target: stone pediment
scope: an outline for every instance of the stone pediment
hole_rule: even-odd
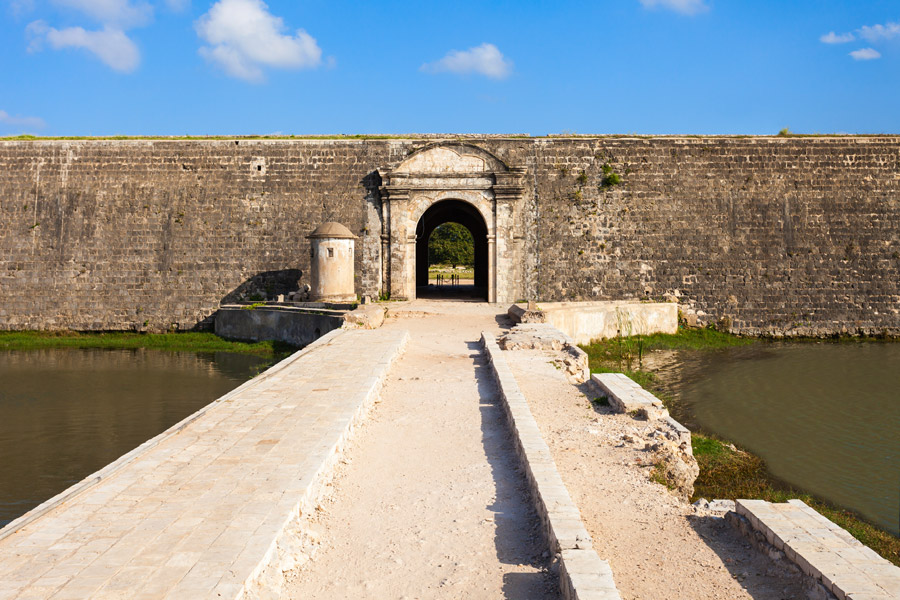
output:
[[[443,144],[441,145],[428,147],[415,153],[404,161],[393,171],[391,175],[430,175],[434,176],[475,175],[508,171],[507,165],[488,152],[475,146],[467,144]]]

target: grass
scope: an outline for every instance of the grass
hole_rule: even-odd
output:
[[[681,134],[677,135],[659,135],[630,133],[620,134],[583,134],[567,133],[543,135],[514,134],[454,135],[450,134],[443,136],[432,134],[334,134],[312,135],[308,134],[292,135],[122,135],[96,136],[37,136],[29,134],[6,136],[0,136],[1,141],[129,140],[248,140],[290,140],[295,139],[326,140],[367,140],[400,139],[420,140],[453,139],[465,141],[482,138],[497,139],[551,139],[555,138],[622,139],[634,138],[639,139],[701,139],[705,140],[726,139],[744,139],[780,137],[822,138],[862,138],[897,137],[896,133],[855,134],[837,133],[813,133],[805,134],[792,132],[788,130],[788,134],[770,135],[728,134],[708,135]]]
[[[453,274],[457,275],[461,279],[474,279],[474,267],[467,267],[464,269],[456,269],[449,265],[434,265],[429,268],[429,278],[432,278],[439,274],[442,274],[446,276]]]
[[[621,361],[635,358],[635,354],[641,347],[644,353],[654,350],[712,350],[730,347],[750,345],[759,341],[754,338],[742,337],[719,331],[713,328],[680,328],[677,334],[665,334],[657,333],[649,335],[611,338],[596,341],[582,347],[588,354],[590,359],[600,362]]]
[[[654,465],[649,476],[650,480],[662,485],[672,491],[675,487],[670,483],[666,477],[666,471],[665,467],[661,462]]]
[[[641,361],[644,354],[654,350],[713,350],[722,348],[748,345],[757,342],[757,339],[741,337],[721,332],[711,328],[695,329],[680,328],[678,334],[655,334],[643,336],[619,337],[595,341],[580,347],[588,354],[589,364],[592,372],[603,373],[622,372],[640,385],[657,393],[662,401],[667,404],[669,400],[658,388],[655,373],[641,369]]]
[[[122,332],[58,332],[20,331],[18,332],[0,332],[0,350],[30,350],[50,348],[138,349],[142,348],[171,351],[215,352],[229,352],[251,354],[274,358],[284,357],[298,349],[290,344],[273,341],[250,343],[230,341],[208,332],[165,333],[161,334]]]
[[[894,564],[900,566],[900,539],[868,522],[852,512],[833,505],[801,491],[792,488],[770,474],[763,459],[747,451],[730,447],[728,443],[715,437],[699,433],[692,433],[693,453],[700,469],[692,501],[702,497],[709,499],[761,499],[773,502],[784,502],[790,499],[800,499]],[[659,397],[667,406],[671,406],[672,399],[660,389],[655,374],[641,368],[640,357],[651,350],[713,350],[764,342],[706,328],[702,329],[680,329],[678,334],[656,334],[647,336],[601,340],[581,347],[588,353],[589,363],[592,372],[622,372]],[[650,475],[661,482],[662,474],[654,472]],[[858,341],[855,337],[847,341]]]
[[[785,502],[790,499],[800,499],[824,516],[846,530],[857,539],[894,564],[900,567],[900,539],[867,522],[852,512],[832,505],[813,496],[794,489],[779,481],[769,474],[764,460],[754,454],[738,449],[733,449],[723,442],[713,437],[695,433],[691,435],[693,452],[700,468],[700,474],[695,484],[694,500],[701,497],[709,499],[761,499],[772,502]]]

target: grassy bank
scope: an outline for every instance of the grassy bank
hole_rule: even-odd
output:
[[[712,437],[694,433],[692,437],[693,452],[700,468],[700,474],[695,483],[694,498],[762,499],[772,502],[785,502],[790,499],[799,498],[823,515],[846,530],[857,539],[894,564],[900,567],[900,539],[862,519],[853,513],[820,500],[813,496],[793,489],[776,480],[768,473],[765,463],[761,458]]]
[[[700,468],[700,474],[695,483],[694,500],[701,497],[709,499],[761,499],[773,502],[782,502],[796,498],[801,499],[829,519],[848,531],[856,538],[896,565],[900,566],[900,539],[864,520],[852,512],[830,504],[803,492],[793,489],[771,475],[760,457],[711,436],[693,432],[692,437],[693,452]],[[644,387],[657,395],[668,406],[673,400],[661,390],[655,374],[642,368],[641,359],[651,350],[712,350],[764,342],[707,329],[682,329],[677,335],[656,335],[605,340],[581,347],[588,353],[591,372],[623,372]]]
[[[229,341],[208,332],[167,333],[161,334],[122,332],[47,332],[25,331],[23,332],[0,332],[0,350],[29,350],[49,348],[135,349],[140,348],[171,351],[216,352],[229,352],[251,354],[273,358],[281,358],[298,349],[288,344],[270,341],[251,343]]]
[[[644,387],[657,393],[656,377],[653,373],[641,368],[642,359],[648,353],[654,350],[711,350],[752,344],[758,341],[752,338],[746,338],[720,332],[710,328],[700,329],[680,329],[678,334],[657,334],[607,339],[587,345],[581,346],[588,354],[591,371],[599,373],[614,372],[622,372]],[[662,401],[666,402],[667,398],[661,396]]]

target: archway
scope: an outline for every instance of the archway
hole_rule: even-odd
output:
[[[477,298],[483,300],[488,299],[488,228],[477,208],[465,201],[450,199],[434,203],[423,213],[416,226],[416,295],[420,297],[429,296]],[[458,223],[467,228],[472,235],[474,244],[474,287],[460,286],[455,290],[451,288],[435,290],[428,287],[428,242],[436,227],[451,222]]]
[[[488,151],[472,144],[457,142],[437,142],[415,151],[393,169],[379,169],[380,184],[370,196],[369,224],[364,245],[370,253],[380,248],[380,267],[381,291],[393,299],[415,299],[417,295],[417,280],[425,283],[427,275],[427,242],[434,228],[447,221],[458,222],[471,231],[476,242],[476,286],[486,289],[481,298],[490,302],[509,302],[522,296],[524,285],[522,244],[524,238],[525,167],[511,167]]]

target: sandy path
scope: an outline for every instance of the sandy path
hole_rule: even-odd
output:
[[[411,336],[410,346],[392,370],[378,404],[348,450],[348,460],[335,479],[333,495],[315,521],[321,546],[311,561],[290,576],[285,598],[555,598],[557,582],[548,572],[535,515],[531,509],[498,402],[497,391],[477,341],[482,330],[498,330],[493,308],[463,304],[443,309],[451,314],[389,319],[384,327],[408,329]]]
[[[692,507],[680,501],[660,485],[649,480],[650,457],[642,445],[623,441],[622,434],[632,434],[648,425],[627,415],[612,415],[608,409],[593,410],[587,397],[565,379],[564,374],[549,363],[554,355],[532,350],[508,351],[504,354],[531,408],[566,485],[581,512],[599,555],[610,562],[616,583],[625,600],[640,599],[785,599],[806,597],[799,579],[750,547],[722,517],[696,515]]]

